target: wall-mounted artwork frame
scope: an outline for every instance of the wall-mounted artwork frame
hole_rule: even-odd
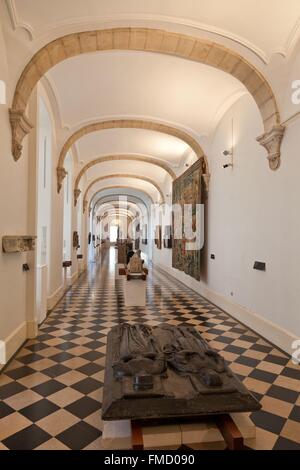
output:
[[[173,248],[172,247],[173,236],[172,233],[172,226],[170,225],[166,225],[164,228],[164,235],[163,244],[164,248],[169,249]]]
[[[172,199],[173,207],[176,205],[180,205],[183,213],[185,205],[190,204],[192,205],[192,225],[194,232],[196,229],[196,222],[197,204],[201,204],[202,160],[198,160],[185,172],[173,182]],[[200,256],[201,250],[189,250],[186,248],[189,241],[185,238],[184,229],[184,217],[182,217],[182,237],[178,239],[174,235],[172,257],[172,266],[177,269],[184,272],[199,281],[200,279]],[[174,213],[173,216],[173,234],[175,233],[174,220]]]
[[[142,230],[142,244],[147,245],[148,243],[148,228],[147,224],[144,224]]]
[[[162,249],[162,229],[161,225],[157,225],[155,229],[155,244],[157,248],[158,249]]]

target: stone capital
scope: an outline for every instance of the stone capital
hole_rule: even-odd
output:
[[[15,110],[9,109],[9,116],[12,133],[12,153],[15,161],[18,161],[21,156],[23,147],[22,143],[24,138],[28,135],[33,126],[32,124],[26,116],[24,111],[20,110]]]
[[[67,171],[62,167],[57,167],[57,190],[59,194],[61,189],[63,181],[67,174]]]
[[[267,150],[268,154],[269,165],[272,170],[276,170],[280,167],[281,149],[281,145],[282,141],[285,131],[285,127],[281,125],[275,126],[269,131],[257,138],[257,141]]]

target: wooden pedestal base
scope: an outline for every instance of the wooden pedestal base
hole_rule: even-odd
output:
[[[215,423],[219,429],[222,435],[227,446],[226,449],[229,450],[240,450],[244,449],[244,439],[240,431],[235,423],[229,414],[225,415],[221,415],[214,418]],[[137,421],[131,421],[132,441],[132,448],[135,450],[144,450],[144,442],[142,425]]]

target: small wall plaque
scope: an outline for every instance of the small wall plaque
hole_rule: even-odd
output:
[[[82,254],[78,254],[77,257],[77,259],[83,259],[83,255]]]
[[[255,261],[254,265],[254,269],[257,270],[262,271],[266,271],[266,263],[257,261]]]
[[[2,244],[3,252],[8,253],[20,253],[29,251],[33,251],[35,248],[35,241],[37,237],[35,236],[24,236],[17,235],[13,236],[4,236],[2,239]]]
[[[62,265],[63,265],[63,268],[67,268],[72,266],[72,261],[64,261]]]

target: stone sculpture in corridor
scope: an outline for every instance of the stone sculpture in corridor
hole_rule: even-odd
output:
[[[260,405],[251,394],[231,371],[221,356],[209,346],[196,329],[192,327],[161,325],[153,328],[142,324],[130,325],[125,323],[112,329],[108,336],[106,371],[104,389],[103,413],[103,420],[132,419],[146,420],[151,419],[162,420],[166,418],[179,417],[188,417],[204,415],[251,411],[260,409]]]

